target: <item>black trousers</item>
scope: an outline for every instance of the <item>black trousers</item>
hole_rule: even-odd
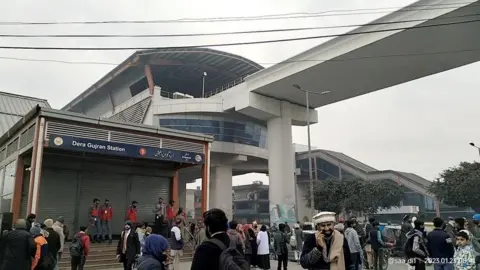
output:
[[[80,257],[71,257],[71,270],[83,270],[86,261],[86,257],[84,256]]]
[[[164,230],[165,225],[165,221],[164,216],[155,215],[155,223],[154,227],[155,233],[161,235],[165,237],[167,237],[169,236],[165,234],[165,228]]]
[[[381,256],[383,255],[383,252],[381,248],[379,249],[372,249],[373,268],[374,270],[378,270],[382,269],[383,264],[383,260]]]
[[[121,254],[120,257],[120,259],[123,264],[124,270],[132,270],[132,268],[135,262],[135,258],[130,256],[126,256],[125,254]]]
[[[351,253],[351,255],[352,265],[354,266],[354,270],[361,270],[360,267],[361,260],[361,256],[359,252],[354,252],[356,253]]]
[[[283,268],[286,270],[287,270],[288,262],[288,254],[280,254],[282,255],[278,255],[278,264],[277,269],[280,270],[282,269],[282,265],[283,263]]]

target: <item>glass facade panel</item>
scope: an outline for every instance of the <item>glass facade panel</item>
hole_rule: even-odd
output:
[[[1,192],[3,185],[4,180],[4,176],[5,168],[1,168],[0,171],[0,192]]]
[[[213,135],[217,141],[228,142],[250,145],[262,148],[266,148],[266,142],[267,130],[266,126],[251,122],[245,121],[210,120],[200,119],[160,119],[159,121],[160,127],[163,127],[187,131]]]
[[[12,195],[13,194],[9,194],[1,197],[1,206],[0,208],[2,213],[9,212],[11,211]]]
[[[15,178],[16,164],[15,160],[14,162],[12,162],[5,167],[5,177],[3,183],[2,196],[5,195],[7,195],[13,193]]]

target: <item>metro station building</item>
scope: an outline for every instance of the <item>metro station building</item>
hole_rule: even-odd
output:
[[[40,177],[56,173],[38,165],[39,151],[45,151],[43,166],[85,166],[59,171],[64,173],[59,179],[77,179],[77,191],[82,189],[84,179],[108,179],[100,181],[90,180],[84,190],[104,190],[115,184],[124,198],[131,199],[133,180],[107,174],[80,175],[88,165],[101,172],[103,168],[111,168],[111,173],[129,170],[130,175],[147,175],[164,178],[166,184],[158,184],[159,194],[165,194],[172,190],[172,198],[176,197],[175,180],[178,172],[178,205],[183,206],[186,200],[186,184],[202,177],[202,207],[215,207],[223,209],[232,217],[232,177],[251,172],[267,173],[269,177],[269,204],[295,207],[298,219],[310,215],[303,199],[307,189],[306,178],[308,171],[307,153],[293,149],[292,127],[319,123],[316,108],[480,61],[480,51],[471,50],[479,43],[478,21],[458,23],[456,18],[470,16],[479,7],[469,2],[452,4],[448,1],[421,0],[420,5],[447,5],[437,9],[417,9],[414,3],[336,38],[332,39],[266,69],[253,61],[237,55],[205,48],[163,48],[136,52],[66,105],[63,113],[40,109],[0,139],[0,169],[10,179],[2,181],[2,209],[10,207],[17,216],[32,211],[42,211],[42,187],[50,182]],[[429,181],[414,174],[389,170],[377,170],[342,153],[326,150],[314,150],[315,174],[320,182],[326,175],[340,179],[348,175],[371,181],[386,179],[397,182],[406,191],[403,206],[414,206],[425,212],[456,216],[465,214],[465,210],[441,205],[427,191]],[[75,138],[128,144],[125,149],[143,146],[187,152],[194,156],[201,155],[203,164],[191,158],[170,161],[102,153],[101,162],[89,163],[101,153],[84,150],[64,149],[51,142],[50,134],[59,136],[61,140],[68,142]],[[125,159],[136,164],[110,167],[101,165]],[[20,178],[29,174],[28,188],[19,188]],[[312,93],[307,104],[304,91],[294,88],[294,83]],[[76,203],[82,207],[87,204],[80,191]],[[5,187],[4,183],[11,183],[11,175],[15,175],[15,188]],[[78,153],[64,158],[57,157],[65,152]],[[326,90],[332,91],[326,96],[314,95]],[[145,186],[153,185],[154,180],[144,180]],[[115,156],[114,161],[105,159],[105,155]],[[73,216],[80,217],[83,208]],[[23,157],[23,162],[10,163]],[[55,196],[65,196],[53,191]],[[433,25],[439,22],[449,25]],[[52,118],[53,113],[61,119]],[[45,209],[53,206],[47,203]]]
[[[36,213],[39,221],[64,215],[66,224],[71,228],[77,229],[88,222],[88,209],[94,198],[110,200],[114,209],[112,228],[122,228],[126,211],[132,200],[138,201],[138,221],[154,222],[152,209],[160,196],[167,202],[171,199],[178,201],[179,187],[179,173],[183,169],[198,167],[205,187],[207,186],[210,147],[213,137],[206,135],[160,128],[131,123],[122,123],[44,107],[36,106],[15,123],[0,139],[0,188],[2,196],[1,205],[2,213],[13,212],[13,218],[26,217],[28,213]],[[207,209],[208,189],[204,188],[202,210]],[[11,102],[16,96],[8,96]]]
[[[255,172],[268,174],[270,180],[268,197],[271,204],[294,205],[299,219],[311,214],[305,206],[304,196],[308,190],[308,163],[305,149],[295,149],[292,143],[291,125],[306,125],[305,107],[256,94],[245,94],[242,86],[245,79],[263,69],[259,64],[243,57],[216,50],[196,48],[192,49],[163,49],[152,51],[140,51],[135,53],[62,109],[96,118],[148,125],[159,128],[167,128],[181,132],[191,132],[209,134],[215,138],[211,146],[209,185],[209,206],[224,209],[232,218],[232,176]],[[391,171],[379,171],[343,154],[326,150],[314,150],[317,179],[322,180],[329,176],[341,179],[350,175],[364,180],[390,179],[406,187],[405,207],[413,203],[423,212],[436,213],[436,202],[427,191],[429,181],[413,174]],[[186,185],[201,177],[200,167],[193,167],[179,171],[179,206],[184,205]],[[317,123],[317,112],[312,109],[309,116],[312,123]]]

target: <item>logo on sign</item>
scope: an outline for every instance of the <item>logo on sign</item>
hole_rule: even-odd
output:
[[[147,152],[145,148],[141,148],[139,149],[139,153],[141,156],[145,156]]]
[[[195,159],[197,162],[201,162],[202,160],[202,156],[201,155],[197,155],[196,154]]]
[[[182,159],[188,162],[188,161],[192,159],[192,158],[189,153],[185,153],[182,157]]]
[[[56,146],[60,146],[63,145],[63,139],[61,137],[57,137],[53,139],[55,140],[53,141]]]

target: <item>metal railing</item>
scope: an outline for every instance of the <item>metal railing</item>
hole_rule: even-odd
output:
[[[208,98],[213,96],[224,91],[233,87],[244,82],[245,82],[245,78],[249,75],[246,75],[244,76],[226,84],[212,91],[205,93],[205,98]]]

